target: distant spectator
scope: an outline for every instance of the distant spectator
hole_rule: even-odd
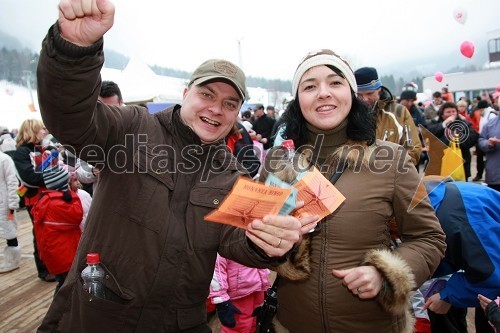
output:
[[[448,87],[443,87],[441,91],[442,95],[442,99],[446,102],[454,102],[454,98],[452,93],[450,91],[449,93]]]
[[[415,101],[417,100],[416,93],[415,91],[407,90],[406,90],[401,93],[400,102],[400,104],[406,107],[409,111],[413,119],[416,126],[418,127],[419,125],[426,126],[425,118],[424,118],[422,113],[420,109],[415,105]]]
[[[459,115],[465,118],[467,121],[472,122],[472,121],[467,111],[468,111],[468,102],[465,100],[461,99],[456,103],[459,113]]]
[[[1,151],[8,154],[8,155],[12,154],[12,152],[16,150],[16,141],[14,140],[9,132],[5,133],[1,132],[4,133],[0,135],[0,151]]]
[[[269,105],[268,107],[267,105],[266,111],[267,115],[271,118],[276,120],[276,117],[275,110],[274,106]]]
[[[491,108],[486,100],[481,100],[478,104],[476,109],[471,116],[471,123],[473,127],[476,132],[481,133],[483,127],[488,121],[496,116],[493,108]],[[482,179],[485,164],[484,159],[485,156],[483,151],[479,147],[479,142],[476,146],[476,165],[477,171],[476,175],[473,179],[473,181],[478,181]]]
[[[438,111],[442,104],[443,104],[442,95],[439,91],[437,91],[433,93],[433,99],[429,105],[425,108],[424,112],[424,116],[427,123],[428,124],[432,122],[433,120],[437,120],[438,118]]]
[[[33,218],[31,211],[33,207],[39,199],[45,187],[43,176],[39,169],[42,164],[42,159],[43,149],[41,145],[42,141],[48,133],[42,121],[37,119],[27,119],[21,125],[19,133],[16,139],[17,150],[12,155],[20,181],[27,190],[23,196],[26,208],[32,222]],[[49,282],[55,281],[55,276],[49,273],[44,263],[39,256],[36,236],[34,233],[33,242],[33,256],[36,265],[38,276],[42,281]]]
[[[119,87],[115,82],[111,81],[103,81],[99,95],[99,100],[104,103],[107,104],[117,106],[121,106],[124,104],[120,88]]]
[[[18,242],[17,235],[17,225],[14,214],[15,210],[19,208],[19,198],[16,192],[18,185],[18,181],[16,177],[15,165],[11,158],[2,152],[0,152],[0,238],[6,240],[7,245],[4,249],[3,254],[3,261],[0,265],[0,273],[8,272],[18,268],[21,260],[21,247]]]
[[[251,111],[247,110],[242,113],[242,121],[251,121],[252,115]]]
[[[275,123],[275,119],[272,118],[265,114],[264,110],[264,106],[261,104],[256,104],[254,107],[254,114],[253,129],[256,133],[261,135],[263,137],[260,141],[264,144],[264,149],[268,149],[272,144],[271,134],[272,134],[273,127]]]
[[[455,103],[447,103],[442,104],[437,114],[437,120],[433,120],[427,127],[429,131],[448,147],[450,139],[455,133],[459,135],[460,141],[460,147],[464,161],[464,168],[466,180],[471,176],[471,157],[470,148],[476,144],[478,138],[478,134],[472,127],[471,123],[458,115],[458,110]]]
[[[485,164],[486,174],[485,181],[488,186],[500,192],[500,118],[497,116],[489,121],[483,128],[480,134],[478,146],[486,155],[486,166]]]

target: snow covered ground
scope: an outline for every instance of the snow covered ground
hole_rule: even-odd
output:
[[[21,123],[26,119],[34,118],[41,119],[41,116],[39,110],[36,90],[32,90],[32,94],[34,102],[34,112],[30,111],[30,106],[32,103],[31,97],[28,88],[16,85],[2,80],[0,83],[0,126],[6,126],[10,130],[20,127]]]

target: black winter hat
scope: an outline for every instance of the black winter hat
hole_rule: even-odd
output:
[[[372,67],[362,67],[355,71],[354,73],[357,85],[358,91],[371,90],[375,90],[383,86],[380,80],[376,69]]]
[[[480,100],[477,105],[478,110],[479,109],[488,108],[489,106],[488,102],[485,100]]]
[[[415,100],[417,99],[417,95],[415,91],[406,90],[402,92],[400,98],[402,100]]]

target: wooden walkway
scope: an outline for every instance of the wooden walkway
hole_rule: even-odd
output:
[[[23,252],[20,268],[8,273],[0,273],[0,333],[31,333],[36,331],[47,311],[53,298],[56,282],[48,283],[38,279],[33,257],[32,228],[31,222],[25,209],[16,213],[19,235],[18,239]],[[469,309],[468,313],[469,333],[475,333],[474,324],[474,309]],[[215,316],[210,322],[212,328],[214,333],[220,332],[220,324]],[[0,254],[5,246],[5,241],[0,239]],[[3,262],[3,255],[0,259]]]
[[[11,333],[35,332],[48,309],[54,293],[56,282],[49,283],[41,281],[37,276],[34,259],[33,259],[32,226],[26,210],[15,213],[18,221],[18,239],[19,243],[22,247],[22,258],[20,268],[10,272],[0,274],[0,332]],[[0,241],[0,246],[2,254],[5,246],[5,242],[2,238]],[[3,263],[3,257],[0,258]]]
[[[0,273],[0,333],[30,333],[35,332],[43,319],[51,303],[57,282],[50,283],[44,282],[37,277],[37,273],[33,256],[33,246],[32,225],[26,210],[22,210],[16,213],[16,217],[18,222],[18,239],[19,243],[22,247],[22,258],[20,268],[7,273]],[[220,333],[220,323],[215,315],[210,322],[213,332]],[[6,245],[4,240],[0,238],[0,254]],[[0,257],[0,261],[3,262],[3,253]]]

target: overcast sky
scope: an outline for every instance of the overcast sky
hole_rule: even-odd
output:
[[[116,7],[115,26],[105,35],[105,47],[132,57],[137,57],[146,63],[190,71],[208,58],[224,58],[242,65],[247,75],[271,78],[291,79],[300,59],[309,51],[321,48],[329,48],[348,58],[353,67],[368,66],[386,66],[404,59],[417,59],[423,56],[448,54],[452,50],[459,52],[459,45],[464,40],[485,39],[486,33],[500,28],[500,0],[327,0],[305,0],[296,2],[288,0],[183,0],[179,1],[163,0],[113,0]],[[57,0],[0,0],[0,30],[18,37],[28,47],[39,50],[41,42],[48,28],[57,18]],[[462,25],[455,21],[453,14],[457,8],[464,8],[467,14],[467,22]]]

